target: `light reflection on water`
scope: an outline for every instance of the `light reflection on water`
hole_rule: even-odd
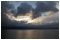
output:
[[[48,39],[52,38],[50,39],[54,38],[52,39],[59,38],[59,29],[41,29],[43,30],[39,29],[41,30],[4,30],[8,33],[6,33],[6,38],[14,38],[12,39],[16,38],[21,39],[19,38],[25,39],[23,38],[28,39],[28,38],[31,39],[36,39],[36,38],[40,39],[40,38],[42,39],[45,38],[43,39],[47,38],[46,39],[50,38]]]

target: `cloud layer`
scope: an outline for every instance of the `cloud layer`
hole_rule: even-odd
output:
[[[25,14],[32,12],[31,14],[32,14],[32,19],[35,19],[38,18],[39,19],[38,17],[41,17],[42,16],[42,13],[50,12],[50,14],[48,13],[47,14],[49,14],[48,17],[49,15],[54,13],[54,14],[59,11],[58,8],[56,8],[56,4],[60,3],[58,1],[57,2],[56,1],[39,1],[35,3],[36,7],[34,8],[32,7],[33,6],[27,3],[24,3],[23,2],[20,5],[18,5],[17,9],[15,9],[14,4],[11,4],[8,1],[1,1],[1,14],[2,14],[2,24],[6,24],[7,21],[7,24],[12,22],[7,18],[7,16],[5,15],[8,12],[9,13],[8,11],[10,11],[12,14],[14,14],[15,17],[17,17],[18,15],[23,15],[24,16]],[[4,14],[5,13],[5,14]],[[41,19],[40,20],[41,20]]]
[[[54,2],[50,1],[44,1],[46,2],[42,1],[44,2],[38,2],[36,3],[36,7],[33,14],[33,18],[37,18],[37,17],[41,16],[42,13],[52,11],[53,12],[57,12],[58,10],[56,7],[56,2],[52,1]],[[37,14],[38,14],[38,15],[37,16]]]

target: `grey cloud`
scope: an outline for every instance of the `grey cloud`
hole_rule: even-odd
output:
[[[17,8],[17,12],[16,16],[20,14],[25,15],[25,14],[30,12],[32,8],[31,5],[30,5],[27,3],[20,3],[22,4],[18,7]]]
[[[15,10],[11,10],[11,13],[15,14],[14,13],[17,13],[16,16],[18,16],[19,14],[25,15],[26,13],[29,13],[32,10],[33,13],[32,19],[36,18],[42,15],[41,15],[43,12],[53,11],[55,13],[55,12],[58,12],[58,9],[55,6],[56,5],[56,2],[55,2],[54,1],[52,2],[52,1],[50,1],[49,2],[47,1],[47,2],[38,2],[36,3],[36,8],[34,10],[31,5],[27,3],[21,3],[21,5],[17,7],[17,10],[15,11]],[[9,10],[14,8],[13,4],[9,4],[9,2],[6,1],[3,1],[1,3],[2,22],[1,22],[2,24],[6,24],[7,23],[8,24],[8,23],[11,23],[11,21],[9,19],[7,19],[7,17],[3,13],[5,13],[7,11],[7,8]],[[22,23],[24,23],[23,21]],[[17,12],[16,12],[17,11]],[[14,25],[15,25],[15,24]]]
[[[1,1],[1,12],[3,13],[10,9],[13,9],[14,8],[13,4],[9,4],[9,2],[7,1]]]
[[[58,9],[56,7],[56,2],[52,1],[42,1],[44,2],[40,1],[42,2],[38,1],[36,4],[36,8],[34,9],[33,18],[33,19],[38,17],[41,16],[42,13],[50,11],[57,12],[58,12]],[[38,14],[38,15],[37,16],[37,14]]]
[[[14,8],[13,4],[11,4],[7,1],[1,1],[1,21],[2,25],[6,25],[10,23],[11,23],[11,22],[4,13],[6,13],[8,9],[9,10]]]

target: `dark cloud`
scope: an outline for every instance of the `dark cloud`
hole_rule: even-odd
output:
[[[9,4],[9,2],[7,1],[1,1],[1,12],[3,13],[10,9],[13,9],[14,8],[13,4]]]
[[[16,15],[17,11],[18,10],[14,9],[9,11],[14,15]]]
[[[17,8],[17,15],[21,14],[24,15],[25,15],[25,14],[30,12],[32,8],[31,5],[30,5],[27,3],[20,3],[22,4],[18,7]]]
[[[59,10],[56,8],[56,3],[58,3],[58,0],[57,2],[55,1],[38,1],[36,4],[36,8],[35,9],[33,8],[32,7],[30,4],[26,3],[21,3],[21,5],[16,8],[18,9],[16,11],[12,10],[11,11],[13,14],[16,13],[15,16],[15,17],[19,15],[25,15],[25,14],[30,12],[32,10],[33,13],[32,18],[33,19],[38,17],[41,16],[42,13],[51,11],[55,13],[56,12]],[[17,14],[16,12],[17,11]]]
[[[14,8],[13,4],[11,4],[7,1],[1,1],[1,21],[2,25],[5,25],[11,23],[11,22],[4,13],[5,13],[9,10]]]
[[[45,1],[41,2],[43,1],[39,2],[39,0],[36,4],[36,8],[34,9],[33,18],[33,19],[38,17],[41,16],[41,13],[50,11],[57,12],[58,10],[56,7],[56,2],[52,1],[47,1],[43,2]],[[37,16],[37,14],[38,14],[38,15]]]
[[[59,23],[51,23],[40,25],[37,24],[37,25],[30,23],[26,24],[23,20],[23,23],[21,23],[14,21],[16,22],[14,22],[11,24],[7,26],[3,26],[6,27],[14,27],[15,28],[16,26],[16,29],[19,28],[17,29],[21,28],[19,29],[23,28],[22,29],[26,28],[29,29],[27,28],[33,29],[31,28],[35,29],[34,28],[38,29],[36,28],[41,29],[50,29],[48,28],[52,29],[56,29],[59,28]]]
[[[16,16],[18,16],[19,14],[25,15],[26,13],[29,13],[32,10],[33,13],[32,19],[37,18],[38,17],[41,16],[42,13],[44,12],[53,11],[53,12],[57,12],[59,10],[55,7],[56,6],[56,2],[52,2],[50,1],[48,2],[48,1],[47,2],[38,2],[36,3],[36,8],[34,10],[30,4],[27,3],[21,3],[21,5],[17,7],[17,10],[13,10],[14,9],[14,5],[9,3],[8,1],[1,1],[1,22],[4,25],[11,23],[12,25],[14,25],[17,24],[17,25],[19,24],[20,25],[19,23],[18,24],[17,23],[14,24],[14,23],[12,24],[12,22],[6,17],[6,15],[2,13],[6,13],[7,12],[7,10],[11,10],[10,12],[14,14],[16,13]],[[21,24],[26,23],[27,22],[21,21]],[[27,25],[29,26],[30,24]],[[11,9],[12,9],[12,10]],[[17,12],[16,12],[17,11]],[[25,24],[26,25],[26,24]]]

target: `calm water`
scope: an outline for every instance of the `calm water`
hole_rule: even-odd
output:
[[[1,32],[2,36],[2,38],[10,38],[8,39],[14,38],[12,39],[17,38],[15,39],[19,38],[17,39],[24,39],[22,38],[29,39],[38,39],[36,38],[41,39],[53,39],[51,38],[56,39],[60,38],[59,37],[59,29],[42,29],[38,30],[2,30],[2,34]]]

